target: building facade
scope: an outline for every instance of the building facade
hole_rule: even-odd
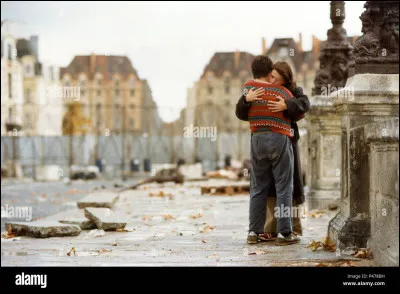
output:
[[[7,30],[7,21],[3,21],[1,24],[1,134],[6,135],[22,131],[23,117],[23,113],[22,109],[23,101],[23,78],[22,67],[17,57],[17,42],[14,36]]]
[[[83,56],[76,56],[67,67],[61,69],[61,81],[63,90],[64,116],[63,114],[64,126],[67,118],[68,105],[77,104],[81,106],[83,119],[87,126],[78,133],[105,135],[117,135],[128,132],[133,133],[142,133],[146,129],[145,110],[149,111],[155,107],[150,105],[153,101],[150,88],[145,80],[140,79],[137,72],[133,67],[131,62],[128,57],[124,56],[98,55],[94,54]],[[64,129],[62,133],[67,133]]]
[[[39,61],[38,54],[38,36],[32,36],[29,40],[25,39],[18,39],[17,44],[17,55],[22,67],[23,77],[23,114],[24,118],[23,127],[23,134],[27,136],[60,136],[62,133],[61,123],[62,119],[62,108],[61,97],[57,95],[56,87],[59,87],[59,68],[55,66],[50,66]]]

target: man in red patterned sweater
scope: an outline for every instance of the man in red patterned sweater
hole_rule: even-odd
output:
[[[261,55],[254,58],[251,66],[254,79],[244,83],[244,94],[252,88],[264,88],[264,94],[252,103],[248,113],[248,117],[252,134],[251,139],[251,156],[252,166],[250,192],[249,225],[249,231],[247,240],[249,244],[257,243],[259,235],[263,234],[266,212],[266,206],[267,194],[274,181],[277,198],[277,207],[283,208],[277,220],[277,245],[287,245],[300,242],[300,238],[293,234],[291,214],[283,214],[287,211],[292,212],[293,175],[294,163],[292,145],[290,139],[293,135],[291,128],[291,121],[283,115],[283,111],[275,112],[269,109],[268,103],[280,99],[289,100],[294,97],[289,90],[282,86],[278,86],[268,82],[273,65],[271,60],[266,56]]]

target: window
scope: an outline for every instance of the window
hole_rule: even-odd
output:
[[[54,81],[54,71],[53,67],[50,67],[49,70],[50,81]]]
[[[27,64],[25,68],[25,71],[28,76],[31,72],[31,65],[29,64]]]
[[[101,79],[99,78],[97,81],[97,83],[98,87],[101,87],[102,83]]]
[[[119,87],[120,86],[120,82],[117,78],[115,81],[115,87]]]
[[[212,94],[213,90],[212,86],[210,85],[208,85],[208,93],[211,94]]]
[[[28,89],[25,89],[25,101],[26,103],[30,103],[31,101],[31,92],[30,88],[26,88]]]
[[[130,87],[131,89],[135,88],[135,79],[131,78],[130,81]]]
[[[135,90],[134,89],[130,89],[130,96],[133,97],[135,93]]]
[[[97,91],[97,96],[101,96],[101,90],[99,88]]]
[[[133,109],[135,108],[135,105],[134,104],[130,104],[130,108]]]
[[[30,129],[31,127],[31,118],[30,114],[26,114],[25,117],[25,124],[26,128]]]
[[[230,79],[228,78],[226,78],[224,82],[225,92],[227,94],[231,93],[230,92]]]
[[[69,87],[70,85],[70,83],[67,79],[64,84],[65,87]]]
[[[101,104],[98,103],[96,106],[96,113],[97,127],[100,128],[102,120],[101,109]]]
[[[278,54],[279,58],[282,58],[287,56],[288,54],[288,49],[285,47],[283,47],[279,49]]]
[[[12,45],[10,44],[8,44],[8,60],[12,60],[13,54]]]
[[[8,87],[9,97],[11,100],[12,96],[12,77],[11,73],[8,73]]]
[[[132,118],[130,118],[130,125],[133,129],[134,125],[134,119]]]
[[[115,89],[115,96],[118,97],[119,97],[120,93],[120,90],[119,89]]]

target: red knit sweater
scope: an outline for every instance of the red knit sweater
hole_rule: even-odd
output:
[[[276,97],[280,97],[286,100],[294,98],[292,94],[289,90],[282,86],[279,86],[264,82],[260,82],[252,80],[248,80],[244,85],[244,92],[248,91],[252,88],[258,88],[263,87],[265,91],[264,95],[260,97],[264,100],[253,101],[248,114],[251,132],[256,132],[259,127],[269,127],[272,131],[277,133],[286,135],[289,137],[293,137],[293,133],[291,131],[291,121],[283,115],[283,111],[277,112],[271,112],[267,105],[268,101],[279,101]]]

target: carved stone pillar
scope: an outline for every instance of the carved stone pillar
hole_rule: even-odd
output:
[[[398,235],[398,221],[398,188],[395,184],[398,179],[398,130],[399,85],[398,65],[399,57],[398,44],[399,2],[391,1],[380,2],[376,1],[366,1],[365,10],[361,15],[363,36],[356,41],[354,48],[355,62],[352,68],[354,75],[347,80],[346,87],[331,95],[333,99],[333,103],[341,117],[342,162],[340,211],[331,221],[329,225],[329,236],[336,241],[338,248],[365,247],[372,247],[374,251],[374,256],[381,256],[377,259],[378,264],[393,265],[398,264],[398,238],[394,241],[393,236]],[[397,247],[397,258],[393,253]]]
[[[332,1],[330,16],[333,26],[327,33],[328,38],[325,46],[320,53],[320,68],[317,72],[314,84],[313,92],[310,101],[311,107],[307,116],[308,124],[309,160],[308,164],[310,181],[310,190],[307,194],[308,209],[323,208],[327,208],[329,204],[339,204],[340,196],[340,177],[341,171],[340,160],[341,156],[340,149],[340,117],[333,106],[330,94],[345,86],[345,83],[348,76],[348,67],[353,60],[352,55],[352,47],[347,40],[346,31],[342,26],[345,18],[345,5],[344,1]]]

